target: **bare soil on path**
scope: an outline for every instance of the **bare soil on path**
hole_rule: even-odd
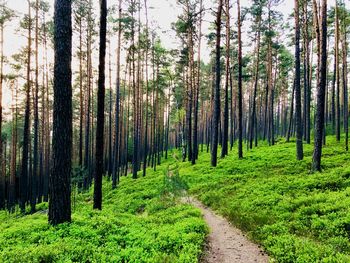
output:
[[[269,258],[260,246],[251,242],[242,232],[242,231],[236,228],[224,218],[214,213],[211,209],[206,207],[201,203],[195,199],[190,197],[183,199],[189,203],[190,203],[201,210],[204,218],[210,229],[210,233],[208,237],[207,249],[201,263],[265,263],[269,262]]]

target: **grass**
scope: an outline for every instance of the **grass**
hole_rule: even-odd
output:
[[[243,160],[238,160],[236,151],[231,151],[228,157],[219,160],[217,168],[210,167],[210,154],[201,152],[197,165],[192,166],[189,162],[181,163],[172,158],[158,167],[157,173],[149,170],[147,177],[134,180],[123,177],[120,187],[115,190],[110,189],[110,182],[104,181],[104,205],[102,211],[92,211],[91,192],[78,195],[72,223],[54,227],[47,225],[47,216],[43,211],[29,216],[20,217],[0,212],[0,262],[198,262],[208,230],[198,210],[189,205],[181,204],[177,199],[185,189],[225,217],[248,234],[251,239],[263,245],[273,261],[284,263],[291,262],[350,262],[350,168],[349,163],[350,155],[344,151],[343,143],[336,142],[334,137],[327,137],[327,145],[324,149],[322,162],[323,173],[311,173],[312,145],[304,145],[305,160],[296,162],[295,142],[287,143],[279,142],[273,147],[262,145],[246,153]],[[163,175],[171,172],[171,177]],[[45,204],[40,208],[45,209]]]
[[[224,159],[219,160],[217,168],[210,168],[210,154],[202,153],[197,164],[193,167],[188,163],[182,164],[179,171],[182,179],[189,185],[190,193],[198,197],[201,201],[221,214],[247,233],[255,241],[263,245],[270,256],[277,262],[350,262],[350,168],[349,164],[350,154],[345,152],[343,143],[336,142],[333,137],[327,137],[327,145],[324,149],[322,163],[323,173],[311,173],[312,145],[304,145],[305,159],[301,161],[296,161],[296,155],[295,142],[288,143],[280,142],[272,147],[264,145],[245,153],[244,160],[238,160],[236,151],[232,151],[229,156]]]
[[[181,204],[176,196],[178,185],[177,181],[164,176],[167,164],[156,172],[150,172],[147,177],[134,180],[127,178],[123,178],[119,187],[115,191],[110,188],[111,182],[104,181],[103,211],[93,211],[92,206],[92,192],[77,195],[75,210],[73,214],[73,222],[55,227],[49,226],[47,222],[46,208],[47,204],[40,205],[41,211],[33,215],[24,216],[10,215],[0,211],[0,262],[141,262],[197,262],[200,255],[208,230],[201,216],[200,211],[189,205]]]

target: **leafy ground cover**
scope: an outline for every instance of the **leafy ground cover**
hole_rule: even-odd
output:
[[[201,154],[197,165],[193,166],[187,163],[181,165],[179,173],[182,179],[189,184],[190,192],[196,196],[204,203],[223,215],[237,226],[248,233],[249,237],[263,245],[271,257],[278,262],[350,262],[350,168],[349,164],[350,154],[345,152],[343,144],[336,142],[333,137],[327,137],[327,145],[323,151],[323,173],[311,173],[312,145],[305,145],[305,158],[302,162],[296,161],[295,150],[295,142],[288,143],[280,142],[272,147],[264,145],[245,153],[244,160],[238,160],[236,152],[232,151],[228,157],[219,161],[217,168],[210,168],[210,156],[207,152]]]
[[[158,262],[197,262],[201,252],[208,230],[201,216],[200,211],[189,205],[181,204],[176,196],[177,189],[182,186],[177,183],[177,175],[172,178],[163,176],[168,164],[164,164],[157,172],[150,172],[147,177],[134,180],[127,178],[123,178],[119,187],[115,191],[110,188],[110,182],[104,181],[104,198],[102,211],[93,211],[92,206],[92,192],[83,193],[76,196],[72,224],[64,224],[57,227],[52,227],[48,225],[45,211],[47,204],[42,204],[39,212],[33,215],[22,216],[9,215],[4,212],[0,212],[0,262]]]
[[[244,160],[238,160],[236,151],[232,151],[229,156],[219,161],[217,169],[210,167],[210,153],[201,153],[197,164],[193,166],[187,162],[183,163],[174,158],[158,167],[157,173],[150,170],[146,177],[135,180],[124,177],[118,189],[112,190],[109,182],[104,181],[104,206],[102,211],[92,211],[92,192],[77,194],[73,216],[73,223],[51,228],[47,223],[46,204],[41,205],[41,212],[27,216],[9,215],[4,212],[0,212],[0,262],[198,262],[208,230],[198,210],[189,205],[181,204],[177,197],[185,189],[247,233],[251,239],[263,245],[274,262],[350,262],[350,155],[344,151],[343,143],[337,143],[333,137],[327,137],[327,146],[323,149],[323,173],[311,173],[312,145],[305,145],[305,160],[298,162],[295,157],[295,143],[278,142],[274,147],[263,145],[246,152]]]

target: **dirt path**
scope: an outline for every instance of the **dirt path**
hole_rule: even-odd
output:
[[[241,231],[230,224],[227,220],[220,216],[215,214],[212,210],[206,207],[198,201],[189,197],[185,199],[185,200],[200,209],[210,229],[210,233],[208,239],[209,242],[207,251],[205,257],[204,255],[203,263],[253,263],[257,262],[262,263],[270,261],[268,257],[263,251],[262,248],[248,240]]]

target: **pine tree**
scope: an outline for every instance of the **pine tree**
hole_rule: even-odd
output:
[[[72,73],[71,67],[72,53],[72,26],[71,15],[72,9],[70,0],[55,0],[54,25],[54,49],[55,53],[54,76],[54,92],[53,125],[52,152],[52,167],[49,185],[49,223],[53,225],[71,221],[71,201],[70,197],[71,191],[70,183],[71,169],[72,145],[72,89],[71,85]]]
[[[105,103],[105,67],[106,45],[107,19],[107,0],[100,0],[100,30],[99,63],[98,93],[98,107],[97,118],[96,141],[96,150],[95,155],[96,161],[95,165],[94,196],[94,209],[102,210],[102,178],[104,169],[103,167],[104,145],[104,127],[105,115],[104,111]]]

